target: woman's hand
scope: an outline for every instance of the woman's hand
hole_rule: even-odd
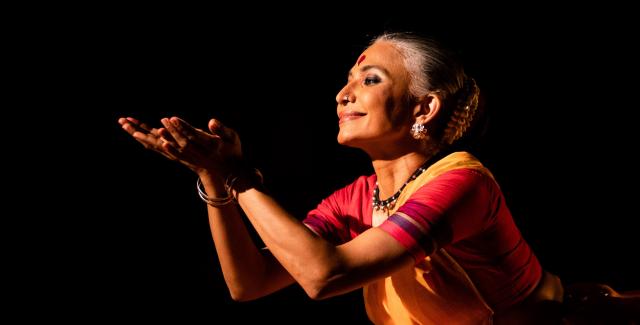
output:
[[[209,121],[209,127],[210,133],[192,126],[183,120],[176,117],[160,119],[165,128],[152,129],[132,118],[121,118],[119,122],[127,132],[147,148],[163,154],[167,158],[178,161],[199,174],[204,172],[217,174],[226,173],[230,163],[241,159],[242,155],[240,140],[237,134],[232,129],[225,127],[218,121],[214,119]]]
[[[161,139],[166,141],[162,146],[167,153],[175,157],[197,173],[212,171],[219,172],[227,172],[230,163],[236,162],[242,158],[241,144],[238,136],[233,130],[225,127],[218,121],[214,119],[210,120],[208,126],[211,133],[193,127],[183,120],[176,117],[164,118],[161,121],[165,128],[160,130]]]
[[[136,119],[131,117],[121,118],[117,121],[126,132],[130,134],[134,139],[140,143],[147,149],[155,151],[172,160],[176,160],[176,158],[166,153],[162,146],[165,141],[161,137],[159,128],[152,128]]]

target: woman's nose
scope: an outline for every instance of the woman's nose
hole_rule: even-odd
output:
[[[348,88],[346,87],[345,87],[337,94],[336,98],[336,102],[339,104],[345,105],[350,102],[352,101],[352,95]]]

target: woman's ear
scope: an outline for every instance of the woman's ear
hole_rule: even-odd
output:
[[[434,119],[438,113],[441,107],[442,103],[441,99],[433,93],[431,93],[424,96],[414,107],[414,115],[416,122],[423,125]]]

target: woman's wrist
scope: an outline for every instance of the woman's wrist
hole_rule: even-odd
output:
[[[225,181],[225,189],[229,196],[231,196],[236,202],[239,194],[249,189],[254,188],[262,188],[264,182],[262,173],[256,168],[249,169],[238,170],[233,173],[229,175]]]
[[[250,169],[248,164],[245,160],[240,157],[229,157],[222,162],[218,162],[210,166],[200,167],[194,170],[197,175],[201,178],[204,184],[206,178],[214,182],[224,182],[230,174],[237,173],[238,170]]]
[[[226,190],[220,190],[216,188],[211,186],[207,189],[205,189],[202,183],[200,178],[198,178],[196,184],[196,188],[198,195],[202,201],[214,207],[219,207],[227,205],[233,202],[233,197],[228,194]],[[217,194],[219,193],[224,193],[221,195]],[[214,196],[209,194],[214,193]]]
[[[207,169],[203,169],[196,171],[199,178],[197,184],[198,193],[201,199],[210,205],[218,207],[237,201],[238,194],[252,188],[260,188],[263,184],[263,177],[260,171],[255,168],[250,168],[246,162],[242,161],[236,161],[231,168],[220,168],[213,170]]]
[[[224,190],[224,182],[226,178],[226,174],[223,174],[217,171],[211,171],[202,169],[204,170],[199,171],[196,173],[201,181],[205,188],[214,187],[212,188],[220,189],[220,188]]]

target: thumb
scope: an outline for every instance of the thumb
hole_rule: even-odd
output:
[[[210,119],[208,126],[209,129],[212,134],[218,134],[218,131],[219,133],[222,126],[222,125],[218,120],[214,119]]]
[[[208,124],[209,129],[211,133],[220,137],[225,141],[232,142],[234,142],[235,134],[235,133],[232,129],[225,126],[218,120],[216,119],[211,119]]]

